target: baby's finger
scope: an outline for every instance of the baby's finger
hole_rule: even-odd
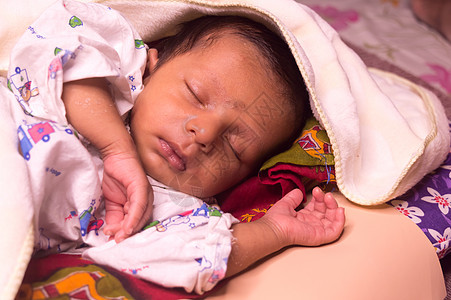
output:
[[[111,177],[106,173],[104,173],[104,175],[102,183],[102,190],[105,198],[110,199],[116,199],[116,201],[114,202],[120,203],[124,203],[126,200],[126,191],[125,189],[118,181]]]
[[[325,193],[318,187],[315,187],[312,192],[313,197],[313,199],[314,197],[317,202],[323,202],[324,200]]]
[[[324,201],[324,197],[325,197],[324,193],[320,188],[316,187],[315,187],[312,192],[313,197],[306,209],[313,212],[318,212],[322,214],[326,212],[326,205]]]
[[[328,193],[324,195],[324,202],[327,208],[330,209],[334,209],[338,207],[338,204],[336,200],[333,195],[334,194]]]
[[[337,223],[343,227],[345,223],[346,219],[345,214],[345,208],[341,207],[340,207],[338,208],[337,209],[337,213],[336,217]]]
[[[121,228],[121,224],[119,223],[114,224],[106,225],[103,229],[104,234],[110,236],[114,236]]]
[[[335,222],[338,216],[343,213],[343,209],[339,210],[339,207],[337,202],[332,193],[327,193],[324,198],[324,202],[326,206],[326,212],[325,217],[332,222]]]
[[[123,211],[124,209],[124,214],[128,214],[130,207],[130,203],[132,202],[128,201],[124,204]]]
[[[345,217],[344,208],[340,207],[338,208],[330,211],[334,213],[334,215],[329,216],[330,218],[328,221],[328,225],[326,229],[326,234],[328,237],[329,242],[331,242],[337,240],[340,236],[343,230],[345,222]]]
[[[150,186],[146,186],[130,196],[129,207],[128,212],[125,216],[123,229],[125,234],[129,236],[134,232],[138,231],[140,223],[145,215],[150,215],[152,211],[153,193]]]
[[[114,235],[114,239],[116,243],[119,243],[126,239],[129,235],[125,234],[123,230],[122,229],[120,230]]]
[[[123,222],[124,216],[124,214],[121,207],[114,204],[110,202],[106,202],[105,209],[106,209],[105,220],[107,226],[117,225],[121,226],[119,225]]]
[[[153,205],[148,205],[145,212],[144,213],[137,226],[135,232],[141,230],[144,226],[148,224],[151,219],[152,214],[153,210]]]
[[[333,220],[334,227],[337,233],[337,239],[343,230],[345,223],[346,220],[345,215],[345,209],[342,207],[338,207],[336,210],[334,221]]]

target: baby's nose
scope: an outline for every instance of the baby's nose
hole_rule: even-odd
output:
[[[191,118],[186,124],[186,130],[190,133],[194,135],[194,141],[200,145],[202,151],[207,153],[211,151],[214,147],[215,142],[220,139],[225,130],[227,126],[226,122],[222,118],[215,116],[197,116],[199,117]]]

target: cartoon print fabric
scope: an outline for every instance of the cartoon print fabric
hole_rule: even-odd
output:
[[[118,245],[103,234],[104,218],[104,207],[101,188],[102,162],[97,151],[67,123],[64,106],[61,97],[63,83],[84,78],[104,77],[108,79],[119,112],[123,115],[131,108],[142,87],[142,79],[147,56],[147,47],[125,19],[116,12],[102,5],[65,1],[58,1],[30,26],[13,50],[7,84],[16,123],[18,148],[27,165],[29,181],[32,190],[35,215],[35,254],[44,255],[69,251],[82,252],[92,246],[84,255],[98,262],[124,272],[168,286],[181,286],[190,292],[195,289],[198,294],[210,289],[225,276],[227,261],[231,248],[231,224],[237,220],[196,198],[170,190],[149,178],[156,187],[154,207],[154,220],[146,229]]]
[[[142,86],[142,74],[144,70],[147,51],[141,39],[135,31],[119,13],[102,5],[85,4],[72,1],[59,1],[44,12],[38,20],[30,26],[13,49],[11,56],[7,87],[14,93],[16,99],[28,115],[54,121],[66,125],[65,110],[61,99],[62,83],[86,78],[105,77],[111,84],[111,88],[118,108],[121,114],[130,109]]]
[[[209,290],[215,286],[217,282],[224,278],[227,267],[227,260],[231,250],[232,235],[229,229],[233,223],[239,222],[235,218],[198,199],[168,188],[149,178],[154,190],[155,199],[153,221],[141,232],[117,244],[111,241],[101,246],[88,249],[83,253],[83,257],[93,260],[97,263],[115,268],[143,279],[164,284],[167,287],[183,286],[188,291],[195,291],[199,294]]]

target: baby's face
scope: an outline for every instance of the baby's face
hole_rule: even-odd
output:
[[[205,48],[198,47],[184,54],[178,55],[162,65],[146,80],[144,89],[138,98],[132,113],[131,131],[147,174],[164,184],[186,193],[200,197],[208,197],[219,193],[238,183],[256,169],[265,157],[289,138],[294,119],[288,105],[274,88],[272,81],[273,75],[265,70],[253,46],[235,37],[225,36]]]

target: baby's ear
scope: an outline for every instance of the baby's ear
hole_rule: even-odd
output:
[[[147,65],[148,71],[151,75],[152,74],[157,64],[158,60],[158,50],[154,48],[150,48],[148,52],[148,60]]]

